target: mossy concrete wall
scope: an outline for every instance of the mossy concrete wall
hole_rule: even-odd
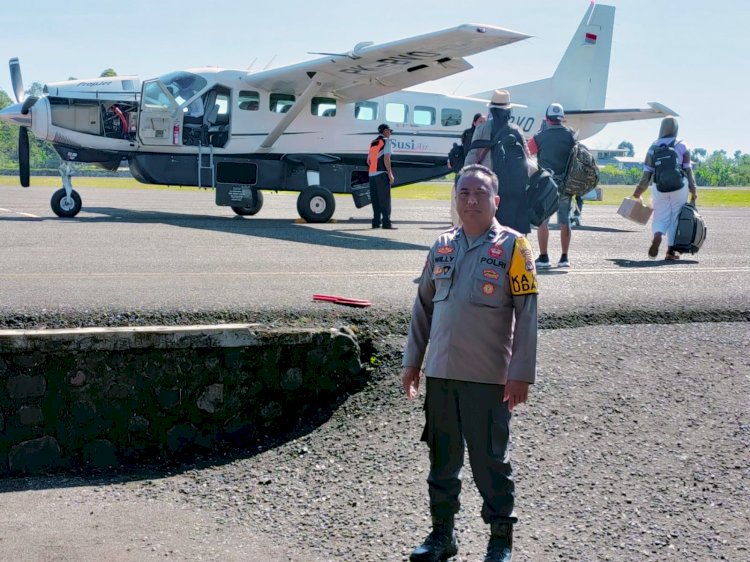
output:
[[[259,325],[239,324],[233,325],[133,328],[96,328],[72,330],[0,330],[0,474],[31,473],[84,466],[101,468],[187,455],[245,443],[289,428],[361,383],[360,349],[353,333],[346,329],[269,329]]]

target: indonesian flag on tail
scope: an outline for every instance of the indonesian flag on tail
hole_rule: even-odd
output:
[[[589,45],[595,45],[597,40],[597,36],[595,33],[587,32],[585,35],[585,40],[584,44]],[[588,22],[587,20],[587,25],[590,25],[593,14],[593,10],[596,0],[591,0],[590,5],[591,3]]]

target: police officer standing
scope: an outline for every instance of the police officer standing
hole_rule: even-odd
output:
[[[527,400],[529,385],[535,381],[537,338],[537,281],[532,252],[528,240],[515,231],[500,225],[494,217],[499,202],[498,179],[492,171],[482,165],[469,165],[462,169],[456,188],[461,227],[444,232],[432,247],[420,279],[403,360],[402,384],[409,400],[417,395],[424,356],[430,343],[424,367],[426,378],[426,424],[422,438],[429,446],[430,469],[428,483],[432,530],[424,542],[411,553],[411,562],[434,562],[454,556],[458,550],[454,530],[454,516],[458,512],[464,449],[467,445],[475,482],[483,498],[482,517],[491,530],[485,562],[511,562],[513,525],[517,520],[514,514],[514,488],[508,446],[512,408]]]
[[[369,168],[369,177],[370,191],[373,214],[372,228],[376,228],[395,229],[391,222],[391,186],[394,180],[391,163],[392,148],[390,139],[392,132],[388,124],[380,124],[378,128],[378,136],[371,142],[367,160]]]
[[[562,105],[558,103],[551,103],[546,110],[546,127],[534,136],[529,143],[529,150],[532,155],[537,154],[539,167],[552,171],[554,179],[558,185],[562,185],[571,151],[576,142],[575,133],[569,128],[563,125],[564,115],[564,110]],[[557,267],[571,267],[568,255],[571,239],[570,213],[572,200],[572,196],[563,192],[560,196],[557,218],[560,230],[561,246],[561,256]],[[540,253],[535,266],[540,269],[546,269],[551,267],[548,255],[549,230],[548,221],[544,221],[538,228],[538,237]]]

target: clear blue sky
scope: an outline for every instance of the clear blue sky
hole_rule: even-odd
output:
[[[284,2],[163,0],[131,0],[124,2],[77,0],[36,0],[26,5],[16,2],[0,11],[0,61],[19,56],[25,84],[93,77],[112,66],[119,74],[135,74],[144,79],[182,68],[208,65],[229,68],[263,68],[271,61],[274,68],[314,57],[308,51],[346,51],[361,41],[385,42],[465,23],[487,23],[535,35],[532,39],[469,58],[475,69],[416,89],[463,95],[547,77],[554,71],[590,0],[420,0],[382,3],[379,10],[372,1],[332,0],[322,3],[294,0]],[[660,101],[680,114],[680,136],[692,147],[750,152],[750,133],[740,130],[750,80],[746,67],[750,53],[747,24],[750,3],[743,0],[681,0],[610,0],[604,3],[617,6],[607,102],[609,108],[645,107],[648,101]],[[641,156],[658,131],[658,120],[632,124],[612,124],[587,142],[593,148],[616,147],[622,139],[631,141]],[[10,94],[9,72],[0,70],[0,87]]]

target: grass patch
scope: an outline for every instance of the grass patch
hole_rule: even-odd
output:
[[[206,188],[187,186],[167,186],[142,184],[131,178],[73,176],[74,187],[99,188],[135,189],[165,191],[199,191]],[[702,207],[750,207],[750,189],[746,187],[728,188],[699,188],[698,205]],[[423,182],[395,188],[392,193],[393,199],[444,200],[450,200],[452,182]],[[624,198],[632,194],[635,186],[615,185],[604,185],[603,190],[603,201],[586,201],[586,205],[619,205]],[[49,187],[61,187],[60,177],[50,176],[34,176],[31,180],[32,186]],[[5,176],[6,180],[0,177],[0,183],[17,184],[17,178],[13,176]],[[647,191],[643,198],[648,202],[651,193]],[[338,197],[350,197],[339,193]],[[297,193],[287,193],[295,197]]]
[[[742,187],[738,188],[698,188],[698,205],[702,207],[750,207],[750,189]],[[424,182],[396,188],[393,192],[393,198],[405,199],[450,200],[450,192],[452,188],[452,183],[446,182]],[[632,195],[635,186],[617,185],[602,185],[603,195],[603,201],[586,201],[585,205],[614,205],[619,206],[624,198]],[[646,201],[650,200],[650,191],[643,194]]]
[[[87,188],[120,189],[137,189],[167,191],[178,190],[198,191],[202,189],[194,186],[170,186],[143,184],[132,178],[127,177],[73,176],[72,180],[74,188],[83,187]],[[31,186],[48,187],[62,187],[61,177],[57,176],[33,176],[31,179]],[[12,176],[7,176],[9,184],[15,184],[18,180]]]

